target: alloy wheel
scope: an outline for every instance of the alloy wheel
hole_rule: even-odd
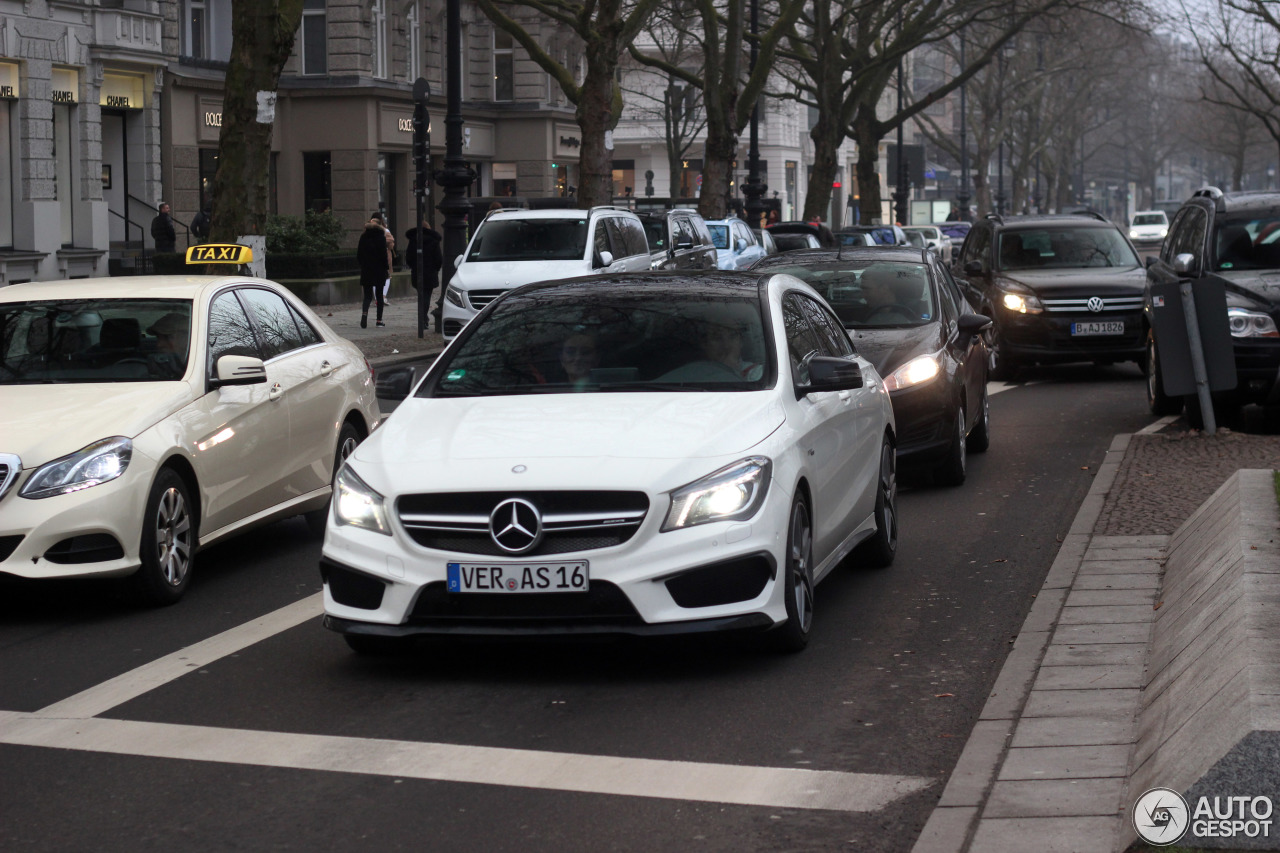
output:
[[[190,567],[191,557],[191,521],[183,495],[178,489],[169,487],[161,496],[156,512],[155,525],[157,561],[165,582],[171,586],[177,587],[182,584]]]

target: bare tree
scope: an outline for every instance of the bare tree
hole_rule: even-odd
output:
[[[477,0],[479,7],[496,26],[508,33],[522,46],[532,60],[554,79],[576,109],[576,117],[582,136],[580,163],[579,200],[584,207],[610,203],[612,196],[612,149],[606,146],[606,133],[615,127],[622,113],[622,94],[616,78],[620,57],[648,20],[660,0]],[[529,11],[561,25],[574,34],[584,45],[585,74],[579,84],[573,72],[549,53],[520,21],[500,8]]]
[[[219,139],[218,168],[214,179],[213,194],[214,204],[210,240],[231,241],[241,235],[262,234],[269,207],[268,180],[275,101],[281,72],[291,53],[302,14],[303,0],[232,0],[232,48],[225,79],[222,123]]]

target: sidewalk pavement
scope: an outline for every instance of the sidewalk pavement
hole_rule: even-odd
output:
[[[1137,434],[1116,436],[1065,539],[941,797],[915,845],[913,853],[1022,853],[1031,849],[1043,853],[1110,853],[1129,837],[1130,802],[1125,802],[1154,619],[1158,608],[1164,558],[1171,534],[1239,468],[1280,469],[1280,436],[1260,436],[1222,431],[1210,438],[1197,431],[1175,432],[1181,421],[1168,417]]]
[[[376,327],[376,305],[371,305],[366,329],[360,327],[361,305],[356,303],[312,306],[312,310],[339,335],[351,341],[361,348],[369,362],[376,368],[383,368],[410,361],[433,358],[444,348],[445,342],[441,335],[434,332],[430,315],[423,337],[419,338],[417,330],[417,302],[411,298],[401,297],[392,300],[384,310],[384,327]],[[440,289],[435,289],[432,294],[433,307],[439,303]]]

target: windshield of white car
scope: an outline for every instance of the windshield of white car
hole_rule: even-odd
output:
[[[1167,221],[1163,213],[1156,213],[1154,214],[1136,214],[1133,219],[1133,226],[1152,225],[1162,226],[1167,225]]]
[[[1280,269],[1280,211],[1267,211],[1246,217],[1234,217],[1219,221],[1215,227],[1216,269],[1222,271],[1261,270]]]
[[[1113,226],[1092,227],[1088,226],[1054,228],[1050,227],[1022,229],[1000,233],[998,247],[999,269],[1003,271],[1105,267],[1138,267],[1140,262],[1119,231]]]
[[[192,302],[183,300],[136,299],[65,299],[0,304],[0,385],[35,384],[170,381],[180,379],[185,374],[189,354]]]
[[[790,266],[770,264],[768,272],[792,275],[804,281],[820,293],[832,307],[847,329],[920,326],[930,322],[937,316],[927,268],[923,264],[900,261],[844,260],[833,262]]]
[[[579,289],[555,292],[539,289],[505,298],[433,371],[437,380],[423,384],[419,397],[492,396],[546,393],[603,393],[665,391],[750,391],[768,388],[774,374],[757,297],[737,294],[712,294],[700,288],[684,298],[670,291],[609,293],[603,288],[587,295]]]
[[[499,219],[491,218],[482,223],[466,257],[467,262],[553,261],[585,259],[586,253],[588,223],[587,219]]]

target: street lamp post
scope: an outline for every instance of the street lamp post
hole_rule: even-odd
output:
[[[968,221],[970,196],[969,187],[969,169],[967,145],[967,119],[966,82],[960,86],[960,180],[957,195],[957,201],[959,208],[958,214],[960,221]],[[965,43],[964,32],[960,33],[960,73],[965,73]]]
[[[894,194],[895,206],[895,221],[900,224],[908,224],[908,173],[906,157],[904,146],[904,128],[905,122],[900,121],[897,128],[897,163],[896,190]],[[897,114],[901,116],[904,105],[904,78],[903,59],[901,54],[898,61],[897,76]],[[903,26],[900,14],[899,21],[899,27]]]
[[[464,122],[460,112],[462,50],[461,37],[460,0],[448,0],[446,7],[446,48],[447,52],[446,151],[443,169],[436,174],[436,181],[443,189],[444,198],[439,207],[444,215],[443,228],[443,289],[447,288],[456,270],[456,260],[465,250],[467,235],[467,215],[471,206],[466,200],[466,188],[475,180],[475,172],[462,156],[462,126]]]
[[[759,129],[758,125],[759,97],[757,97],[751,112],[748,163],[748,177],[741,190],[745,198],[744,210],[748,224],[753,228],[761,228],[764,205],[763,198],[768,188],[761,178],[759,156]],[[749,63],[750,73],[754,74],[758,56],[758,0],[752,0],[750,14],[751,43]]]

